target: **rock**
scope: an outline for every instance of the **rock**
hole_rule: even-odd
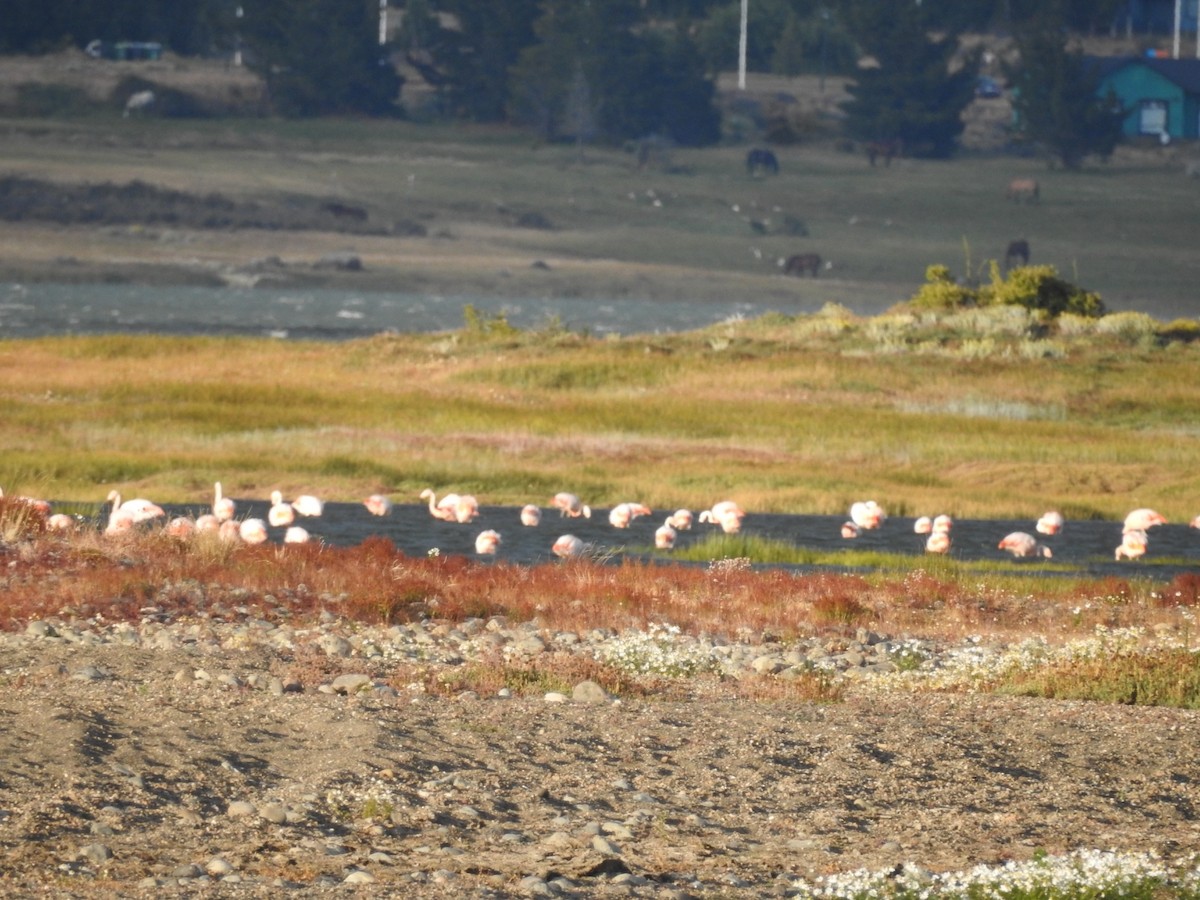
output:
[[[553,703],[555,704],[567,702],[568,699],[565,694],[558,692],[549,692],[544,695],[544,701],[547,703]]]
[[[363,870],[354,870],[344,878],[343,883],[352,885],[373,884],[376,880],[372,874]]]
[[[336,252],[322,255],[314,262],[313,267],[319,270],[354,271],[361,271],[364,267],[360,256],[350,252]]]
[[[352,673],[338,676],[330,683],[334,692],[345,695],[349,695],[368,688],[373,684],[370,676],[362,673]]]
[[[253,803],[246,801],[233,801],[227,806],[226,815],[231,818],[241,818],[256,815],[257,809]]]
[[[286,808],[283,804],[276,802],[272,802],[264,805],[259,812],[260,816],[265,820],[273,824],[285,824],[288,820],[288,812]]]
[[[594,835],[591,841],[591,847],[598,852],[607,856],[619,856],[621,852],[618,846],[614,844],[604,837],[600,835]]]
[[[101,864],[113,858],[112,850],[104,844],[100,843],[92,843],[81,847],[79,851],[79,856],[95,864]]]
[[[606,703],[611,699],[607,692],[596,682],[589,680],[575,684],[572,693],[572,699],[576,702],[588,704],[599,704]]]
[[[228,875],[235,871],[234,866],[222,857],[215,857],[206,864],[205,869],[208,874],[217,877]]]
[[[181,879],[194,879],[200,877],[205,873],[200,867],[194,864],[188,863],[176,867],[170,873],[170,878]]]
[[[325,634],[317,642],[319,647],[325,652],[327,656],[345,658],[350,656],[353,649],[351,643],[343,637],[333,634]]]

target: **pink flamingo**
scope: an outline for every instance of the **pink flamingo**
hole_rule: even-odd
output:
[[[377,516],[385,516],[391,513],[393,505],[391,500],[383,494],[373,494],[364,499],[364,505],[371,514]]]
[[[1119,561],[1123,558],[1131,560],[1142,557],[1146,553],[1148,545],[1148,538],[1145,530],[1126,530],[1122,537],[1122,544],[1115,549],[1115,559]]]
[[[212,513],[200,515],[196,520],[195,525],[195,529],[197,533],[201,533],[218,532],[222,524]]]
[[[609,520],[614,527],[623,529],[628,528],[631,522],[638,517],[652,514],[650,508],[640,503],[620,503],[610,511]]]
[[[159,506],[146,499],[138,498],[122,502],[121,496],[117,490],[111,490],[107,498],[112,504],[106,533],[113,534],[129,532],[136,524],[166,515],[164,510]]]
[[[1046,535],[1056,535],[1061,531],[1065,523],[1064,517],[1058,511],[1047,511],[1037,520],[1035,528],[1038,533]]]
[[[263,520],[258,518],[248,518],[240,523],[238,530],[239,535],[242,541],[248,544],[254,545],[263,543],[268,539],[267,526]]]
[[[942,533],[949,534],[953,527],[953,520],[951,516],[943,514],[934,518],[931,528],[931,533]]]
[[[1190,523],[1190,527],[1200,529],[1200,515],[1197,515]]]
[[[459,499],[458,494],[447,494],[438,502],[433,489],[426,488],[420,494],[420,499],[427,500],[430,514],[435,518],[445,521],[456,521],[455,508]]]
[[[846,521],[841,527],[841,536],[845,539],[853,539],[859,537],[861,530],[858,525],[851,521]]]
[[[862,529],[867,530],[879,528],[886,516],[882,508],[874,500],[856,502],[851,505],[850,512],[850,519]]]
[[[284,543],[289,544],[297,544],[309,542],[310,538],[309,532],[301,526],[294,525],[287,528],[284,538]]]
[[[488,529],[482,532],[476,537],[475,544],[476,553],[482,555],[495,555],[501,543],[501,535],[495,530]]]
[[[196,528],[196,522],[189,517],[175,517],[168,522],[165,529],[167,534],[173,537],[181,539],[188,539],[194,535]]]
[[[927,516],[921,516],[916,519],[914,523],[913,529],[916,534],[922,534],[927,535],[931,533],[933,529],[933,522],[931,518]]]
[[[305,517],[318,517],[323,514],[324,502],[316,496],[306,494],[299,496],[290,503],[296,513]]]
[[[295,510],[292,505],[284,502],[281,491],[272,491],[271,497],[272,505],[268,512],[268,521],[272,527],[281,527],[291,525],[295,517]]]
[[[231,519],[219,523],[217,532],[220,540],[226,543],[232,543],[241,541],[240,526],[237,521]]]
[[[541,509],[537,506],[533,504],[527,504],[520,510],[520,520],[522,524],[527,527],[536,527],[540,524],[541,518]]]
[[[927,553],[945,554],[949,553],[951,546],[951,539],[948,531],[934,531],[928,537],[926,541],[925,549]]]
[[[1052,552],[1050,548],[1038,542],[1036,538],[1026,532],[1012,532],[999,542],[998,548],[1009,551],[1015,558],[1033,558],[1037,557],[1052,558]]]
[[[1123,531],[1147,531],[1151,528],[1160,525],[1167,524],[1167,519],[1154,510],[1146,508],[1140,508],[1132,511],[1126,516],[1123,526]]]
[[[678,531],[686,531],[691,530],[693,523],[693,516],[692,511],[682,508],[675,511],[668,519],[668,523]]]
[[[77,521],[71,516],[62,513],[58,513],[50,516],[47,521],[47,527],[53,531],[73,531]]]
[[[584,550],[584,542],[579,538],[573,535],[565,534],[556,539],[552,547],[552,552],[557,556],[561,558],[572,558],[580,556]]]
[[[663,525],[658,528],[655,533],[655,545],[657,549],[673,549],[677,539],[677,530],[672,524],[672,517],[668,517],[665,521]]]
[[[727,500],[719,502],[710,509],[701,512],[698,520],[702,523],[714,523],[719,525],[725,533],[739,533],[745,513],[736,502]]]
[[[234,500],[223,495],[222,486],[220,482],[215,482],[214,487],[214,500],[212,506],[212,512],[220,522],[228,521],[233,518],[236,512],[236,504]]]
[[[577,518],[581,516],[585,518],[591,518],[591,508],[582,502],[577,495],[566,492],[559,492],[552,498],[551,505],[560,511],[560,517],[566,517]]]
[[[40,499],[36,499],[24,496],[8,498],[10,503],[19,504],[28,507],[36,514],[43,517],[51,515],[51,505],[48,501]],[[5,499],[4,491],[0,487],[0,499]]]

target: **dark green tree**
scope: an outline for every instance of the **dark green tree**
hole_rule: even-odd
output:
[[[1121,138],[1122,123],[1127,113],[1114,95],[1100,96],[1098,75],[1090,69],[1081,51],[1069,49],[1059,16],[1048,15],[1037,18],[1015,33],[1020,62],[1008,68],[1007,75],[1014,90],[1014,105],[1019,125],[1026,137],[1051,153],[1068,169],[1079,168],[1087,156],[1094,155],[1107,159]]]
[[[895,3],[890,0],[852,0],[844,10],[848,28],[875,64],[858,67],[855,83],[847,87],[853,98],[844,105],[847,132],[856,139],[867,141],[901,141],[907,154],[943,159],[953,153],[964,126],[962,112],[973,99],[978,69],[977,55],[960,56],[955,33],[931,34],[919,6],[911,3]]]
[[[574,136],[569,119],[572,96],[579,96],[580,85],[586,85],[598,138],[611,142],[656,133],[683,143],[709,143],[717,138],[719,119],[712,102],[714,87],[704,74],[702,62],[687,36],[678,32],[641,27],[639,0],[545,0],[542,14],[533,25],[538,42],[522,51],[511,73],[511,113],[515,120],[536,126],[547,139]]]
[[[299,116],[354,113],[371,115],[392,114],[402,81],[378,44],[378,3],[374,0],[256,0],[245,5],[240,33],[247,48],[248,64],[265,78],[273,106],[282,115]]]

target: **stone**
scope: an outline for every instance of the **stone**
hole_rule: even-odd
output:
[[[354,694],[371,686],[372,680],[370,676],[362,673],[351,673],[338,676],[330,683],[334,692],[345,695]]]
[[[576,702],[588,704],[601,704],[606,703],[611,699],[607,692],[597,683],[590,680],[586,680],[575,685],[572,692],[572,699]]]

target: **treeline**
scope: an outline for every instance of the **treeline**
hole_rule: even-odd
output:
[[[263,76],[275,112],[296,116],[344,113],[395,114],[402,80],[392,62],[400,54],[436,91],[436,114],[446,118],[524,124],[548,139],[610,142],[651,136],[693,147],[717,141],[721,120],[715,105],[715,75],[738,64],[741,0],[406,0],[388,15],[402,24],[379,46],[379,0],[241,0],[135,0],[6,0],[12,11],[0,33],[0,52],[34,52],[99,40],[157,41],[184,55],[226,55],[241,50],[248,65]],[[753,72],[854,74],[853,99],[845,108],[850,137],[901,144],[907,153],[936,157],[951,154],[962,128],[961,111],[973,99],[977,59],[961,59],[957,35],[964,31],[1000,28],[1018,34],[1035,29],[1055,41],[1066,30],[1108,29],[1125,0],[749,0],[747,65]],[[873,56],[879,67],[858,69],[862,56]]]

